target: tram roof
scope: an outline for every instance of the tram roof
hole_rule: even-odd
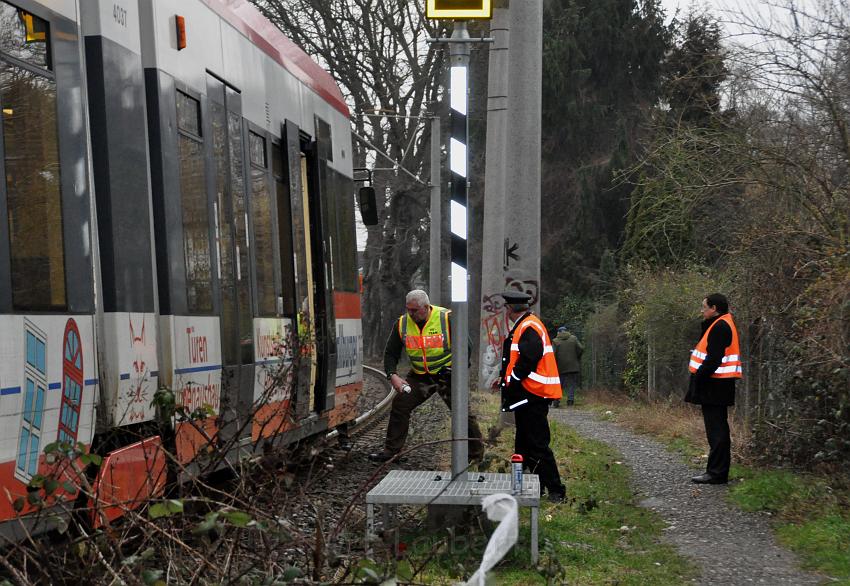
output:
[[[251,4],[246,0],[201,0],[208,6],[298,79],[347,117],[351,115],[339,88],[332,76],[266,18]]]

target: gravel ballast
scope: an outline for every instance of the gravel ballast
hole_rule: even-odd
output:
[[[662,444],[648,437],[631,432],[612,422],[597,419],[592,413],[568,408],[550,409],[550,419],[566,424],[583,436],[605,443],[617,449],[632,472],[632,479],[639,504],[658,513],[668,525],[664,535],[683,555],[694,560],[702,574],[694,581],[699,584],[721,584],[746,585],[750,584],[795,585],[820,584],[824,578],[799,570],[799,561],[794,554],[777,545],[772,535],[769,517],[762,514],[743,512],[726,500],[728,487],[724,485],[695,485],[689,479],[703,470],[694,470],[681,461],[681,457],[668,451]],[[569,477],[565,480],[569,491]]]

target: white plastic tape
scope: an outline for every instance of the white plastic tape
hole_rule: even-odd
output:
[[[469,586],[485,586],[486,573],[496,565],[514,545],[518,538],[518,504],[514,497],[508,494],[496,493],[485,497],[482,502],[482,507],[491,521],[501,521],[490,539],[485,550],[480,567],[465,585]]]

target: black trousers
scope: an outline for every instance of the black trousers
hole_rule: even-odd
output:
[[[530,473],[539,475],[541,485],[547,489],[550,494],[565,494],[566,489],[561,481],[554,455],[549,446],[550,442],[550,431],[547,418],[549,409],[549,401],[532,401],[514,411],[516,428],[515,451],[523,456],[524,466]]]
[[[385,445],[385,449],[387,453],[395,454],[402,450],[408,434],[411,412],[433,395],[437,393],[451,411],[451,372],[442,372],[435,375],[420,375],[410,372],[405,379],[411,386],[411,393],[397,393],[392,402]],[[475,459],[480,458],[484,452],[484,446],[479,426],[470,404],[468,416],[468,434],[471,439],[468,443],[468,454],[470,458]]]
[[[731,463],[731,441],[728,420],[728,405],[702,405],[702,410],[707,439],[710,448],[706,470],[708,474],[724,480],[728,479],[729,470]]]

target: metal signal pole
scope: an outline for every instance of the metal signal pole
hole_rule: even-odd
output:
[[[469,389],[468,364],[469,359],[468,260],[468,151],[467,147],[468,129],[467,117],[468,101],[468,71],[472,43],[492,42],[491,38],[470,38],[467,28],[466,18],[491,18],[491,0],[427,0],[427,17],[433,19],[453,19],[454,28],[450,38],[429,39],[428,42],[447,42],[449,46],[450,83],[449,88],[450,113],[449,130],[451,266],[450,270],[452,357],[451,403],[452,407],[452,474],[455,478],[468,468],[468,441],[460,441],[460,438],[468,438]],[[432,217],[432,227],[436,220]]]
[[[436,115],[431,118],[431,167],[430,238],[429,283],[429,297],[434,305],[442,306],[441,293],[442,281],[441,272],[441,231],[442,227],[441,202],[441,143],[440,120]]]
[[[451,400],[452,406],[452,439],[468,437],[469,384],[468,379],[468,344],[469,334],[468,311],[468,183],[467,179],[468,157],[467,147],[468,129],[467,115],[468,101],[468,70],[470,54],[470,40],[466,22],[456,21],[449,44],[450,56],[450,133],[449,150],[451,189],[450,198],[451,262],[451,290],[452,312],[451,328],[453,341]],[[468,468],[468,441],[452,441],[452,475],[457,476]]]

